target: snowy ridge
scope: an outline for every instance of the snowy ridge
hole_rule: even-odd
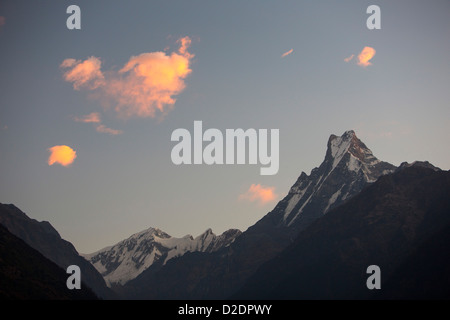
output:
[[[324,211],[327,212],[331,205],[335,203],[337,199],[340,195],[341,194],[341,190],[342,188],[340,189],[331,196],[328,202],[328,204]]]
[[[333,159],[333,162],[331,171],[335,169],[335,168],[339,163],[342,159],[349,148],[351,143],[351,139],[345,139],[344,136],[346,136],[348,132],[346,132],[343,137],[338,137],[332,140],[330,144],[331,148],[331,155]]]
[[[295,207],[298,202],[303,196],[311,184],[311,180],[308,185],[304,188],[300,190],[296,191],[291,191],[291,192],[293,195],[290,199],[285,211],[283,218],[285,220],[289,215]],[[294,189],[293,187],[291,190]]]
[[[118,284],[122,285],[135,278],[144,271],[153,265],[165,265],[169,260],[182,255],[188,252],[213,252],[223,247],[230,245],[241,232],[235,229],[231,229],[216,237],[210,228],[194,239],[191,235],[187,235],[181,238],[172,237],[159,229],[155,228],[150,228],[137,233],[122,241],[114,245],[105,248],[93,253],[83,255],[102,275],[109,287]]]

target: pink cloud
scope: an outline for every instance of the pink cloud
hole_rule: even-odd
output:
[[[180,45],[178,50],[169,54],[162,52],[150,52],[131,57],[127,63],[118,71],[111,71],[104,73],[100,70],[101,62],[98,58],[91,57],[84,61],[69,59],[64,60],[60,67],[68,69],[64,74],[64,80],[73,83],[74,89],[78,90],[82,88],[90,90],[97,90],[98,94],[104,105],[115,105],[115,111],[120,118],[141,117],[155,117],[157,112],[164,114],[173,107],[176,101],[175,97],[185,89],[185,79],[192,71],[190,67],[191,61],[194,55],[187,51],[192,41],[188,36],[177,41]]]
[[[348,62],[352,60],[354,56],[354,54],[351,55],[343,60],[346,62]]]
[[[100,124],[96,126],[96,131],[102,133],[106,133],[112,135],[118,135],[123,133],[123,131],[122,130],[118,130],[109,128],[102,124]]]
[[[263,186],[259,184],[252,184],[248,190],[244,193],[239,196],[239,200],[244,200],[252,202],[257,202],[261,205],[264,205],[273,201],[279,196],[274,193],[275,188],[273,187],[269,187]]]
[[[94,112],[87,115],[80,117],[74,117],[75,122],[92,123],[99,123],[101,122],[100,118],[100,114],[96,112]]]
[[[290,50],[286,52],[281,55],[281,58],[283,58],[293,53],[293,51],[295,50],[291,49]]]
[[[66,59],[61,63],[60,67],[64,69],[68,69],[63,76],[66,82],[72,82],[75,90],[79,90],[84,87],[88,89],[93,90],[99,87],[104,84],[104,76],[100,69],[101,67],[101,62],[98,58],[94,57],[90,57],[84,61],[77,60],[73,59]]]

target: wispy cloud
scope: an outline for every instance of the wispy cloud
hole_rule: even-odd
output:
[[[87,115],[79,117],[74,117],[75,122],[92,123],[99,123],[101,122],[100,118],[100,114],[96,112],[94,112]]]
[[[179,53],[185,57],[188,58],[193,58],[194,56],[194,55],[189,53],[187,50],[191,45],[192,41],[189,37],[186,36],[177,40],[177,43],[180,43]]]
[[[376,52],[376,51],[374,48],[365,46],[367,47],[364,47],[360,54],[358,56],[358,65],[365,67],[372,65],[372,64],[370,61],[374,56]]]
[[[66,167],[73,163],[75,159],[77,156],[76,151],[75,151],[71,148],[69,146],[63,145],[58,145],[50,148],[47,150],[51,153],[48,159],[48,165],[52,165],[56,163]]]
[[[351,55],[343,60],[346,62],[348,62],[352,60],[354,56],[354,54]]]
[[[122,130],[118,130],[109,128],[102,124],[100,124],[96,126],[96,130],[97,132],[106,133],[112,135],[118,135],[123,133],[123,131]]]
[[[248,190],[244,193],[239,196],[239,200],[244,200],[252,202],[256,202],[260,204],[260,205],[264,205],[275,200],[279,196],[274,192],[275,188],[271,187],[263,186],[259,184],[252,184]]]
[[[79,117],[74,117],[74,121],[78,122],[87,123],[91,123],[96,124],[95,127],[97,132],[106,133],[112,135],[118,135],[123,133],[123,131],[121,130],[112,129],[107,127],[103,124],[101,122],[101,118],[99,113],[95,112]]]
[[[291,49],[290,50],[286,52],[281,55],[281,58],[283,58],[293,53],[293,51],[295,50]]]
[[[67,70],[64,74],[64,80],[73,83],[74,89],[78,90],[82,89],[95,90],[100,94],[95,96],[101,98],[104,105],[114,105],[114,109],[119,117],[123,118],[138,117],[155,117],[158,112],[164,115],[172,108],[176,101],[175,96],[181,93],[185,88],[185,78],[192,72],[190,65],[194,55],[188,52],[191,42],[189,36],[177,40],[180,46],[178,50],[168,54],[164,52],[150,52],[131,57],[127,63],[118,71],[111,70],[105,73],[101,72],[101,60],[95,57],[91,57],[84,61],[69,59],[64,60],[60,67]]]

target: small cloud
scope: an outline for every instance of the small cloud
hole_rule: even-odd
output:
[[[358,56],[358,62],[357,64],[361,66],[366,67],[373,64],[370,61],[373,57],[375,55],[376,51],[374,48],[366,46],[361,52]]]
[[[107,133],[111,135],[118,135],[123,133],[123,131],[122,130],[118,130],[112,129],[107,127],[102,124],[101,124],[96,127],[96,131],[99,132],[103,133]]]
[[[292,49],[290,49],[290,50],[286,52],[281,55],[281,58],[283,58],[291,54],[291,52],[292,54],[294,50]]]
[[[0,28],[4,26],[6,23],[6,18],[4,16],[0,16]]]
[[[346,62],[348,62],[352,60],[354,56],[354,54],[351,55],[343,60]]]
[[[58,145],[52,147],[48,149],[50,153],[50,155],[48,159],[48,165],[52,165],[56,163],[57,163],[65,167],[66,167],[73,163],[73,162],[77,156],[76,151],[75,151],[71,148],[65,145]]]
[[[99,113],[94,112],[87,115],[80,117],[74,117],[74,121],[78,122],[89,123],[99,123],[101,122]]]
[[[275,188],[273,187],[269,187],[263,186],[259,184],[252,184],[248,190],[244,193],[239,196],[239,200],[244,200],[252,202],[257,202],[261,205],[264,205],[275,200],[279,196],[274,193]]]

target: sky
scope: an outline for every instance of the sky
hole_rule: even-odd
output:
[[[403,161],[427,160],[444,170],[450,170],[450,150],[447,145],[450,134],[450,36],[450,1],[237,1],[150,1],[146,0],[46,1],[4,0],[0,5],[0,203],[13,203],[33,219],[49,221],[80,253],[91,253],[150,227],[156,227],[175,237],[196,236],[211,227],[217,235],[230,228],[247,229],[271,210],[287,193],[302,171],[308,174],[324,160],[328,136],[351,130],[382,160],[398,166]],[[279,129],[279,171],[274,175],[260,175],[260,164],[174,165],[170,154],[177,142],[171,141],[172,131],[182,127],[193,134],[194,121],[202,121],[203,129]],[[366,21],[372,14],[365,11],[371,4],[380,7],[380,29],[368,29]],[[80,29],[68,29],[67,24],[74,12],[65,12],[71,4],[80,7]]]

